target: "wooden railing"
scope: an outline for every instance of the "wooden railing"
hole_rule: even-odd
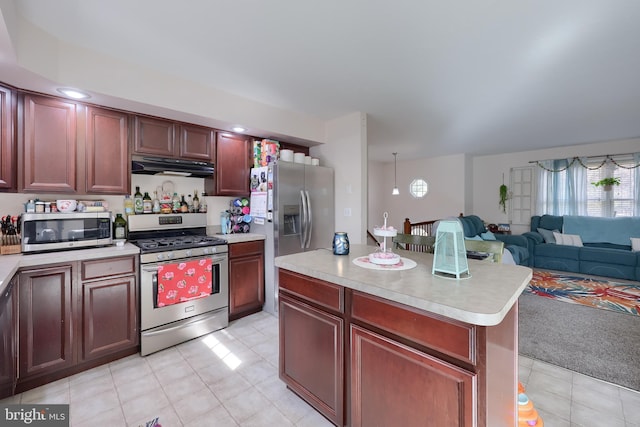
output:
[[[431,236],[432,232],[433,224],[439,220],[421,221],[423,222],[411,223],[410,218],[405,218],[403,225],[403,234],[409,234],[425,236]]]

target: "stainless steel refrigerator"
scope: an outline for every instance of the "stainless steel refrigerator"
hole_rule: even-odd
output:
[[[267,169],[259,168],[252,170],[252,178],[258,191],[266,186],[266,209],[262,210],[264,217],[256,217],[252,206],[253,221],[250,231],[265,235],[265,299],[264,310],[273,314],[277,313],[277,273],[274,263],[274,257],[323,248],[331,249],[334,232],[334,220],[335,214],[334,203],[334,173],[333,168],[288,162],[278,161],[270,164]]]

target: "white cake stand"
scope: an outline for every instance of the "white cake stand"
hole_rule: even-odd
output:
[[[400,256],[394,253],[387,244],[387,238],[389,237],[394,238],[397,234],[397,230],[392,227],[387,227],[387,222],[388,214],[386,211],[383,216],[384,218],[384,223],[383,227],[374,227],[373,235],[383,237],[383,241],[380,247],[380,249],[373,253],[369,254],[369,262],[380,265],[392,265],[400,263]]]

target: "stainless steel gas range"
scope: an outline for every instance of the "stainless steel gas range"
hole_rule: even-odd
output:
[[[225,240],[206,235],[206,214],[137,215],[128,217],[129,240],[140,248],[140,290],[141,352],[143,356],[226,327],[228,323],[228,247]]]

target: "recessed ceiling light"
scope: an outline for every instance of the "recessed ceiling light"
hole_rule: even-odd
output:
[[[91,97],[90,95],[86,93],[76,89],[68,88],[58,88],[57,91],[62,94],[68,97],[75,99],[87,99]]]
[[[237,132],[241,133],[246,131],[247,130],[243,127],[239,126],[236,126],[231,129],[235,132]]]

